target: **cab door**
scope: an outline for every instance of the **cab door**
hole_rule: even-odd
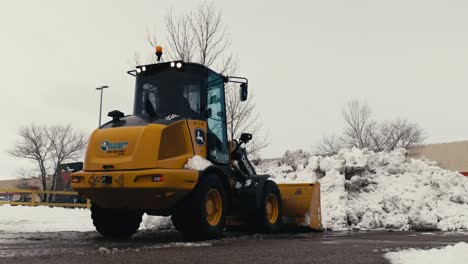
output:
[[[215,73],[210,70],[208,73],[207,105],[208,110],[209,109],[210,114],[207,118],[208,134],[207,132],[208,149],[207,158],[212,161],[225,164],[229,163],[229,158],[227,134],[227,127],[225,107],[225,96],[224,83],[223,79],[219,74]]]

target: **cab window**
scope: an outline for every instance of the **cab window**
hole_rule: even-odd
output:
[[[210,159],[216,161],[226,163],[229,161],[228,144],[227,139],[225,106],[224,87],[224,83],[222,77],[215,73],[210,71],[208,75],[207,108],[211,114],[207,119],[208,129],[208,146]]]

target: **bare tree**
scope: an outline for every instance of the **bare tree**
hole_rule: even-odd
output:
[[[249,155],[255,159],[259,159],[259,152],[270,144],[269,135],[262,131],[263,124],[259,115],[254,111],[256,106],[254,100],[254,96],[251,95],[247,101],[243,102],[240,101],[238,93],[234,92],[232,88],[226,95],[226,103],[227,101],[226,109],[228,137],[230,140],[239,138],[241,133],[247,132],[254,133],[252,141],[248,142],[247,148]]]
[[[409,121],[404,119],[398,119],[396,120],[383,122],[382,126],[381,133],[385,139],[386,150],[393,150],[397,148],[407,148],[415,146],[423,142],[424,140],[424,135],[423,131],[418,124]]]
[[[366,104],[362,103],[357,100],[351,100],[346,106],[343,110],[342,113],[347,126],[344,131],[343,139],[346,144],[351,147],[362,148],[369,146],[370,142],[370,134],[372,133],[370,125],[371,121],[371,111],[370,107]]]
[[[55,171],[54,171],[50,189],[54,191],[57,183],[57,178],[60,174],[59,168],[61,164],[65,161],[77,160],[78,158],[82,157],[87,144],[87,138],[83,133],[76,131],[75,132],[69,123],[68,125],[62,126],[59,125],[50,127],[45,130],[45,133],[49,141],[51,148],[51,155],[50,159]],[[53,196],[49,196],[49,203],[51,200]]]
[[[231,40],[226,27],[223,22],[221,10],[215,7],[213,2],[203,1],[196,9],[177,16],[172,9],[165,15],[166,39],[168,45],[167,54],[171,60],[180,60],[188,62],[194,62],[202,64],[212,68],[223,74],[231,74],[235,71],[236,63],[233,54],[229,51],[231,46]],[[148,33],[148,41],[151,46],[155,47],[159,44],[157,36]],[[155,62],[154,55],[150,61]]]
[[[18,158],[22,158],[32,160],[36,165],[39,172],[39,177],[40,177],[43,190],[47,190],[47,175],[48,167],[47,162],[51,155],[51,146],[46,134],[43,126],[39,126],[34,124],[29,124],[31,125],[21,127],[18,133],[19,139],[13,149],[9,151],[10,155]],[[43,195],[43,200],[46,200],[46,194]]]
[[[343,115],[346,125],[341,136],[333,136],[323,137],[317,147],[320,154],[333,154],[337,153],[338,149],[342,147],[353,148],[353,147],[361,149],[366,148],[376,152],[393,150],[397,148],[408,148],[416,146],[424,141],[424,133],[421,127],[416,124],[405,119],[399,119],[388,121],[378,122],[372,119],[372,113],[369,105],[357,100],[351,100],[343,110]]]
[[[191,21],[191,17],[187,14],[183,16],[179,17],[175,15],[173,10],[170,10],[165,19],[169,49],[169,56],[172,60],[193,61],[194,43],[194,35],[192,32]],[[149,39],[150,44],[154,47],[156,46],[157,42],[155,39]]]
[[[364,147],[365,147],[372,150],[376,152],[387,150],[388,143],[388,139],[385,134],[382,133],[382,125],[377,122],[373,120],[371,120],[366,127],[365,132],[368,138],[368,142],[367,143]]]
[[[166,35],[166,39],[168,46],[167,54],[171,60],[180,60],[188,62],[194,62],[202,64],[214,69],[224,75],[232,75],[236,72],[237,64],[235,58],[230,51],[231,47],[231,39],[226,27],[223,22],[221,10],[215,7],[213,2],[203,1],[195,10],[179,15],[175,15],[174,11],[170,10],[165,17]],[[237,138],[243,132],[255,132],[252,141],[247,145],[249,154],[253,156],[257,156],[261,150],[268,146],[270,142],[268,134],[262,130],[263,127],[260,116],[255,110],[256,106],[252,96],[245,102],[240,102],[237,86],[227,84],[226,87],[226,103],[228,134],[229,140]],[[158,44],[158,40],[154,35],[148,34],[148,43],[155,48]],[[139,60],[138,55],[135,55],[135,61]],[[154,55],[151,62],[155,62]]]
[[[327,136],[323,136],[321,139],[320,143],[316,146],[317,152],[318,154],[323,155],[332,155],[337,154],[339,150],[343,147],[343,142],[341,138],[336,135],[329,135]]]
[[[13,148],[8,152],[12,156],[32,160],[36,165],[43,190],[54,190],[56,175],[50,180],[48,176],[51,168],[56,171],[60,163],[67,160],[74,160],[81,157],[83,151],[86,146],[86,138],[80,133],[73,130],[70,125],[64,126],[55,126],[49,127],[32,124],[19,129],[19,139]],[[47,195],[44,194],[42,198],[45,202]]]

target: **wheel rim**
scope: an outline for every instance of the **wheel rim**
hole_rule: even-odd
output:
[[[207,222],[212,226],[216,226],[219,224],[222,214],[222,201],[220,193],[215,189],[211,189],[207,194],[207,198],[205,203],[206,215]]]
[[[269,194],[266,200],[266,206],[265,204],[266,210],[266,214],[268,222],[272,224],[276,223],[277,220],[279,215],[279,205],[277,197],[272,193],[270,194]]]

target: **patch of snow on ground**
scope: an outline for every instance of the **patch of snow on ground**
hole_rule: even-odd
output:
[[[25,206],[16,206],[4,205],[0,207],[0,232],[4,231],[13,232],[46,232],[69,231],[76,231],[80,232],[95,231],[95,228],[92,222],[90,209],[78,209],[53,208],[42,206],[33,207]],[[166,230],[172,230],[173,228],[170,217],[150,216],[144,214],[142,223],[139,229]]]
[[[468,178],[458,173],[449,171],[436,166],[434,162],[407,158],[405,149],[401,149],[390,152],[375,153],[371,151],[355,149],[350,150],[344,149],[337,154],[329,157],[312,156],[302,151],[289,152],[280,160],[261,163],[257,168],[258,174],[269,174],[276,183],[313,183],[317,181],[321,182],[322,221],[325,228],[333,230],[347,230],[354,229],[361,230],[384,229],[409,230],[439,230],[448,231],[453,230],[468,229]]]
[[[102,254],[108,254],[112,253],[111,250],[108,249],[104,247],[100,247],[99,249],[98,247],[98,252]]]
[[[212,165],[213,164],[209,161],[200,156],[196,155],[194,156],[188,160],[187,164],[184,167],[184,168],[189,169],[201,171],[205,170],[208,167]]]
[[[45,232],[68,231],[94,231],[95,229],[92,223],[90,210],[86,209],[75,209],[53,208],[42,206],[33,207],[23,206],[16,206],[4,205],[0,207],[0,231],[21,232]]]
[[[144,214],[143,218],[141,226],[140,224],[140,229],[162,230],[173,230],[174,228],[171,221],[171,217],[154,216],[150,216],[146,214]]]
[[[174,242],[172,243],[171,243],[163,245],[152,246],[151,248],[165,248],[190,247],[205,247],[212,246],[212,243],[200,242],[196,243],[192,242]]]
[[[454,245],[450,245],[444,248],[438,249],[421,250],[419,249],[410,249],[397,252],[390,252],[385,254],[384,257],[388,259],[392,264],[438,264],[442,263],[459,264],[464,264],[468,263],[468,244],[464,242],[461,242]]]

